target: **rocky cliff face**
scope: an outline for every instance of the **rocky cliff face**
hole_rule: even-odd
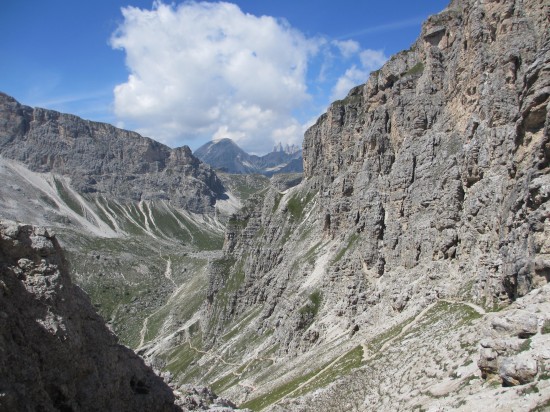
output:
[[[425,23],[420,38],[410,49],[395,56],[365,84],[352,90],[346,99],[335,102],[306,134],[304,142],[304,165],[306,181],[293,193],[285,195],[282,202],[276,195],[268,196],[262,213],[244,230],[229,235],[228,249],[249,255],[250,276],[264,278],[282,260],[295,260],[295,254],[285,252],[289,233],[303,225],[303,217],[315,220],[311,230],[318,231],[323,242],[334,240],[347,242],[351,250],[343,250],[337,261],[323,268],[321,278],[334,278],[329,294],[352,279],[354,304],[345,304],[349,315],[370,310],[380,284],[395,285],[393,310],[402,311],[411,299],[415,300],[429,293],[437,294],[457,293],[457,282],[468,288],[471,298],[492,305],[504,305],[547,282],[550,269],[550,244],[548,240],[548,199],[550,195],[548,116],[547,108],[550,95],[550,38],[547,18],[548,6],[532,0],[519,4],[513,1],[483,3],[455,0],[448,8]],[[265,249],[249,242],[250,232],[257,235],[259,223],[266,227],[261,236]]]
[[[181,410],[174,405],[175,399],[171,389],[132,351],[117,343],[117,339],[106,327],[103,321],[95,312],[87,296],[70,281],[65,260],[55,238],[44,230],[3,220],[0,224],[0,375],[0,411],[40,410],[47,411],[84,411],[107,410],[132,411],[170,411]]]
[[[544,2],[484,2],[453,1],[447,9],[426,21],[420,38],[410,49],[395,56],[364,85],[352,90],[345,100],[334,103],[326,114],[307,132],[304,144],[305,173],[319,193],[326,235],[334,236],[353,229],[364,238],[361,265],[376,277],[400,268],[414,270],[426,262],[440,264],[443,271],[471,272],[478,300],[483,296],[497,304],[508,302],[547,281],[549,252],[547,215],[549,150],[548,132],[549,62],[548,4]]]
[[[4,157],[22,162],[34,172],[51,172],[70,177],[73,186],[79,193],[95,193],[124,201],[169,200],[176,206],[197,213],[212,213],[215,202],[225,191],[223,186],[213,171],[194,157],[188,147],[173,149],[135,133],[115,128],[111,125],[83,120],[75,116],[44,109],[24,106],[5,94],[0,93],[0,154]]]
[[[201,340],[207,351],[194,359],[215,371],[204,377],[249,406],[261,409],[280,401],[299,410],[315,410],[320,404],[284,402],[326,386],[355,369],[370,374],[375,360],[380,360],[380,380],[359,380],[366,389],[353,395],[358,403],[340,399],[337,409],[368,410],[368,398],[378,411],[399,409],[437,380],[449,377],[464,363],[477,363],[479,316],[510,303],[545,285],[550,278],[549,207],[550,188],[549,161],[550,42],[549,3],[537,1],[492,1],[456,0],[424,24],[421,35],[409,50],[399,53],[342,101],[336,101],[306,134],[304,142],[304,182],[284,192],[272,190],[231,219],[226,237],[224,258],[211,265],[210,285],[199,334],[191,334],[195,348]],[[417,321],[429,332],[412,353],[419,353],[415,368],[395,385],[407,352],[400,351],[388,366],[384,362],[387,346],[418,331]],[[452,335],[459,347],[442,350],[429,333]],[[431,326],[461,321],[472,333],[458,334]],[[412,382],[427,361],[433,369],[421,388]],[[478,368],[465,370],[465,379],[478,379]],[[432,364],[428,356],[438,350],[440,362]],[[478,315],[471,315],[468,304],[477,304]],[[446,396],[463,384],[454,382]],[[508,385],[510,381],[500,376],[498,383]],[[322,399],[335,399],[335,391]],[[484,391],[482,382],[475,390]]]

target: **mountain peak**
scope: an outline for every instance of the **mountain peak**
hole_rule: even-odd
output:
[[[209,142],[211,144],[230,144],[236,146],[238,146],[232,139],[224,137],[225,138],[216,138]]]
[[[196,150],[194,154],[197,158],[215,168],[229,173],[238,174],[257,174],[272,175],[277,173],[302,172],[301,150],[295,145],[289,146],[288,143],[285,147],[280,143],[275,146],[273,152],[267,154],[263,156],[258,156],[249,154],[238,146],[234,141],[228,138],[223,138],[208,142]]]
[[[292,144],[288,144],[284,145],[280,142],[274,146],[273,151],[274,152],[283,152],[287,154],[291,155],[300,151],[301,149],[298,145]]]

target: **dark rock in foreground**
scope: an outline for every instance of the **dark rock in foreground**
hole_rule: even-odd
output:
[[[88,298],[83,291],[71,282],[63,255],[55,238],[43,229],[2,220],[0,224],[0,411],[173,411],[180,410],[174,403],[175,398],[172,391],[133,351],[117,343],[117,338],[108,330],[100,316],[96,314]]]

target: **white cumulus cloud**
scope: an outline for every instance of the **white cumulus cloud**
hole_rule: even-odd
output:
[[[348,58],[359,52],[361,48],[358,42],[357,42],[353,40],[345,40],[343,41],[339,40],[335,40],[331,43],[337,47],[344,58]]]
[[[114,107],[117,123],[173,146],[188,144],[195,147],[209,140],[229,137],[249,152],[262,154],[268,151],[277,143],[301,145],[305,126],[313,116],[333,99],[344,97],[350,88],[367,80],[369,71],[377,68],[387,59],[382,51],[365,49],[355,40],[329,40],[320,36],[309,38],[283,20],[267,16],[256,16],[244,13],[234,4],[222,2],[185,2],[178,5],[156,1],[150,10],[131,7],[122,8],[123,20],[111,39],[111,47],[125,51],[128,79],[114,88]]]
[[[378,69],[386,62],[388,58],[383,51],[379,50],[366,49],[361,51],[357,50],[359,56],[360,64],[358,65],[353,65],[345,71],[345,72],[337,81],[332,91],[332,99],[335,100],[344,98],[352,87],[367,81],[370,73],[371,72]]]
[[[365,70],[369,70],[371,71],[379,69],[388,59],[382,50],[377,50],[367,49],[360,52],[359,55],[362,66]]]
[[[302,138],[291,111],[310,99],[307,89],[306,76],[309,57],[318,52],[319,40],[309,39],[283,21],[267,16],[258,17],[243,13],[236,5],[228,3],[183,3],[177,6],[155,2],[151,11],[128,6],[122,9],[124,20],[110,40],[113,48],[125,50],[127,67],[130,73],[125,83],[117,85],[114,91],[114,107],[116,116],[126,124],[135,125],[140,132],[172,145],[198,138],[213,138],[230,137],[252,152],[272,147],[274,141],[284,136],[289,143],[299,143]]]

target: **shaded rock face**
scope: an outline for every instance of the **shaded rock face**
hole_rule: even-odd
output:
[[[550,40],[548,19],[549,3],[537,1],[460,1],[456,0],[444,11],[429,18],[423,27],[421,36],[410,49],[396,55],[363,85],[353,89],[345,99],[334,103],[306,134],[304,144],[304,175],[318,191],[327,235],[334,237],[353,229],[367,240],[362,255],[364,268],[381,276],[398,268],[413,269],[424,263],[437,261],[450,270],[466,271],[476,281],[478,297],[506,303],[547,282],[550,274],[549,209],[548,199],[550,194],[549,155]]]
[[[117,343],[117,339],[106,327],[101,317],[96,314],[87,296],[71,282],[62,253],[55,238],[43,229],[0,220],[0,411],[40,410],[45,411],[95,411],[99,410],[136,411],[169,411],[180,410],[174,404],[174,396],[170,388],[131,350]]]
[[[75,188],[82,193],[98,193],[125,201],[154,200],[162,199],[173,201],[176,206],[198,213],[210,213],[217,198],[226,191],[213,171],[194,157],[188,147],[173,149],[135,133],[119,129],[107,124],[87,121],[73,115],[63,114],[54,111],[24,106],[5,94],[0,93],[0,155],[22,162],[34,172],[52,172],[70,177]]]

